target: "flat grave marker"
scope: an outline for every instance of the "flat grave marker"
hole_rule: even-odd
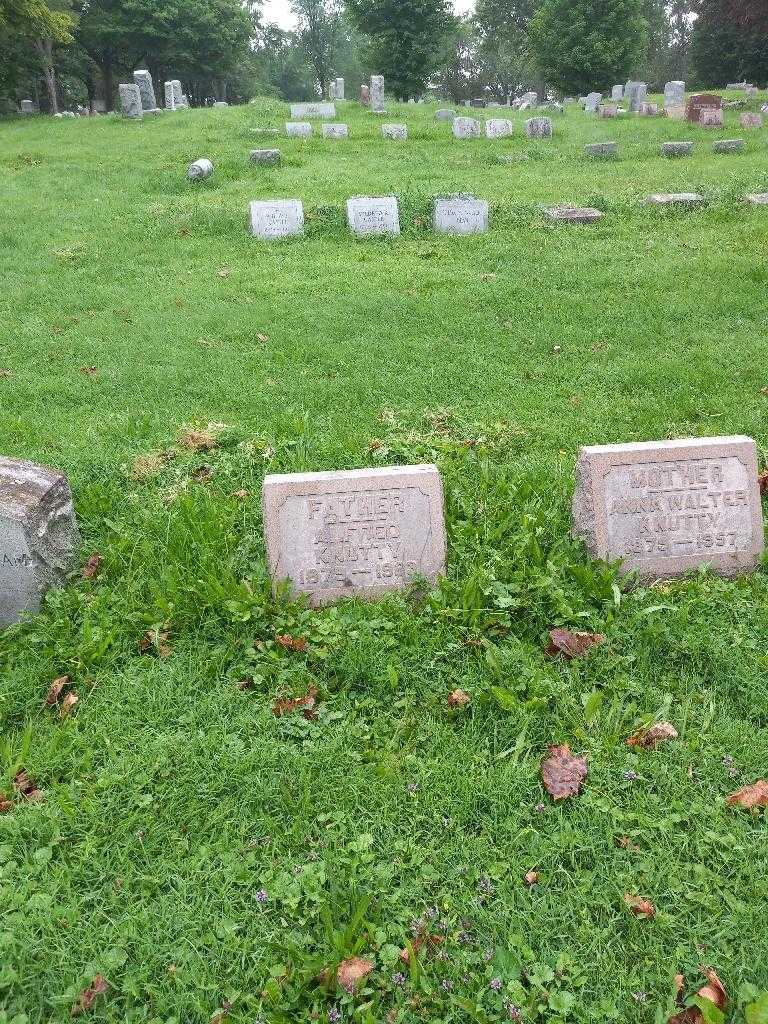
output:
[[[336,118],[336,108],[334,103],[330,102],[310,102],[308,103],[298,103],[290,105],[290,115],[292,120],[306,120],[310,118]]]
[[[250,163],[265,166],[275,166],[280,164],[282,158],[280,149],[255,149],[250,151]]]
[[[395,196],[384,197],[353,197],[347,200],[347,220],[350,231],[358,237],[364,237],[378,235],[400,235],[399,211],[398,202]]]
[[[392,123],[381,125],[382,135],[385,139],[399,141],[407,141],[408,133],[407,125],[402,123]]]
[[[327,139],[338,140],[347,139],[349,135],[348,125],[339,123],[324,123],[322,126],[322,136]]]
[[[486,232],[488,228],[489,216],[489,206],[487,201],[477,199],[473,196],[467,195],[456,195],[435,199],[433,220],[434,230],[439,233],[458,235],[466,235]]]
[[[304,218],[303,205],[300,200],[257,200],[249,203],[249,232],[253,237],[263,240],[270,240],[303,235]]]

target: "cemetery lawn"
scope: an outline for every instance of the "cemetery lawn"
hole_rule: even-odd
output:
[[[382,141],[376,117],[341,103],[350,141],[276,139],[253,129],[284,124],[286,107],[269,101],[245,107],[169,114],[143,122],[22,120],[0,125],[0,452],[53,465],[70,476],[83,537],[81,564],[99,552],[100,571],[50,596],[38,618],[0,634],[0,789],[10,801],[0,819],[0,1024],[63,1022],[97,974],[106,980],[85,1018],[101,1022],[287,1024],[299,1021],[446,1022],[559,1021],[665,1022],[674,1009],[675,974],[693,995],[712,966],[728,990],[727,1021],[765,1022],[768,984],[768,832],[766,814],[728,807],[726,795],[768,773],[768,578],[764,570],[734,582],[708,576],[634,590],[611,568],[590,562],[568,533],[575,458],[580,444],[746,433],[768,448],[768,209],[747,209],[742,194],[768,190],[768,135],[740,129],[733,111],[720,131],[659,119],[590,121],[574,109],[556,120],[553,140],[526,141],[519,113],[510,140],[455,142],[430,107],[400,107],[384,120],[409,122],[408,143]],[[263,474],[432,461],[446,481],[450,571],[438,590],[312,612],[269,594],[258,499]],[[302,197],[307,215],[306,239],[265,246],[244,233],[248,199]],[[431,198],[463,190],[491,201],[491,233],[469,239],[435,236],[429,228]],[[351,241],[343,223],[346,197],[397,193],[404,234],[397,240]],[[567,743],[590,764],[581,796],[556,804],[543,792],[538,765],[550,744]],[[553,626],[602,632],[606,642],[572,663],[544,653]],[[606,216],[593,227],[546,225],[539,203],[596,205]],[[651,211],[641,200],[654,191],[701,191],[709,202],[698,211]],[[680,737],[650,752],[625,745],[635,728],[669,720]],[[354,955],[375,965],[353,996],[334,986],[333,968]],[[65,674],[80,699],[68,715],[43,705],[50,683]],[[317,687],[317,717],[272,713],[277,698],[302,696]],[[695,139],[695,156],[671,162],[657,155],[662,140]],[[280,145],[280,169],[250,167],[248,149]],[[589,162],[585,142],[618,140],[619,160]],[[184,179],[188,161],[211,157],[215,177],[193,186]],[[712,139],[745,136],[743,155],[712,155]],[[42,796],[28,801],[12,785],[23,767]],[[634,917],[623,895],[652,900],[655,918]],[[452,710],[447,697],[459,687],[471,702]]]

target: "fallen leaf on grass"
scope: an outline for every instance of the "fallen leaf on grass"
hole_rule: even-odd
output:
[[[6,794],[0,793],[0,814],[9,813],[13,808],[13,802],[8,798]]]
[[[6,378],[11,376],[12,375],[12,371],[8,369],[0,369],[0,378]]]
[[[281,717],[296,710],[301,709],[303,716],[308,720],[314,720],[317,716],[316,708],[318,691],[317,687],[312,685],[305,696],[291,699],[281,699],[276,701],[272,708],[273,714],[277,717]]]
[[[214,475],[213,467],[209,465],[204,465],[192,472],[191,476],[194,481],[198,483],[205,483],[210,481]]]
[[[284,649],[302,653],[307,651],[307,640],[304,638],[295,638],[290,635],[286,634],[276,636],[276,642]]]
[[[59,715],[61,719],[68,717],[68,716],[80,699],[74,691],[70,691],[64,696],[59,709]]]
[[[698,997],[711,1003],[719,1010],[723,1011],[727,1003],[727,993],[715,971],[710,968],[702,968],[702,972],[707,979],[708,983],[702,986],[696,993]],[[668,1024],[704,1024],[705,1018],[700,1008],[696,1006],[690,1006],[668,1018]],[[684,975],[676,975],[675,980],[679,1004],[681,1000],[685,982]]]
[[[674,726],[667,722],[661,722],[653,725],[648,728],[641,728],[635,731],[626,741],[627,745],[647,749],[654,749],[661,743],[670,741],[678,738],[678,734]]]
[[[526,872],[524,877],[524,881],[529,887],[535,885],[540,879],[540,872],[533,870]]]
[[[133,462],[128,475],[133,481],[140,482],[144,481],[160,472],[167,462],[167,456],[163,453],[156,452],[138,456]]]
[[[340,986],[346,990],[349,994],[353,994],[359,984],[374,968],[374,964],[370,961],[361,957],[353,957],[343,961],[339,966],[337,972],[337,980]]]
[[[628,837],[622,836],[617,839],[617,845],[622,848],[634,853],[640,852],[641,848]]]
[[[759,780],[753,784],[744,787],[732,793],[728,796],[726,801],[729,806],[737,806],[749,810],[759,807],[764,807],[768,806],[768,781],[764,780]]]
[[[762,497],[768,495],[768,470],[758,475],[759,492]]]
[[[55,679],[50,685],[46,695],[45,706],[51,707],[57,703],[62,691],[71,681],[70,675],[64,675]]]
[[[263,343],[265,343],[269,340],[269,336],[263,333],[258,333],[258,331],[256,336],[259,341]]]
[[[559,800],[578,795],[582,783],[588,772],[586,758],[573,755],[568,744],[549,747],[549,753],[542,763],[541,768],[543,783],[546,790],[555,800]]]
[[[80,372],[86,375],[93,376],[97,374],[98,370],[96,366],[80,366]]]
[[[38,802],[42,800],[43,796],[42,791],[38,789],[36,785],[24,769],[20,769],[15,776],[13,780],[13,785],[16,790],[25,800],[33,802]]]
[[[550,657],[561,655],[569,660],[584,656],[591,647],[604,643],[605,637],[601,634],[585,632],[575,632],[564,629],[552,629],[549,634],[550,642],[545,652]]]
[[[465,692],[461,688],[457,688],[448,695],[447,703],[449,708],[460,708],[470,703],[471,699],[470,695]]]
[[[649,919],[655,916],[656,910],[652,902],[644,897],[634,896],[624,893],[624,901],[628,908],[635,916],[646,919]]]
[[[93,979],[89,986],[80,993],[77,1001],[73,1006],[71,1012],[71,1016],[76,1016],[92,1008],[97,997],[106,993],[110,987],[103,975],[97,974]]]
[[[246,489],[240,489],[232,492],[232,496],[239,499],[243,500],[249,497],[251,492]]]
[[[104,559],[100,553],[96,552],[89,557],[82,571],[83,578],[92,580],[97,576],[101,569]]]
[[[179,443],[183,446],[195,451],[204,450],[212,450],[217,446],[218,441],[214,433],[209,430],[203,429],[184,428],[179,437]]]
[[[402,962],[406,964],[410,963],[410,952],[412,948],[414,954],[418,954],[422,948],[426,946],[428,950],[434,949],[444,943],[445,939],[443,935],[421,932],[411,941],[410,946],[404,947],[400,952],[399,957]]]
[[[155,628],[145,631],[138,645],[140,653],[155,653],[161,659],[165,659],[172,654],[172,648],[169,642],[170,636],[170,629],[166,627],[162,629]]]
[[[211,1018],[210,1024],[223,1024],[229,1012],[232,1008],[233,1004],[227,1000],[223,1000],[221,1009]]]
[[[228,266],[222,266],[217,273],[220,278],[224,278],[228,277],[231,273],[231,268]]]

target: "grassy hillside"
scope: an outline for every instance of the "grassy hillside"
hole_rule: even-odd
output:
[[[728,1020],[745,1021],[740,1006],[768,988],[766,817],[726,807],[726,794],[767,774],[768,579],[763,571],[732,583],[709,577],[633,590],[568,538],[574,461],[579,444],[747,432],[767,452],[768,209],[747,208],[742,194],[768,190],[768,134],[740,129],[734,112],[717,131],[659,119],[595,120],[574,109],[556,119],[553,140],[527,141],[518,113],[514,138],[457,142],[428,106],[393,108],[387,120],[408,121],[408,143],[382,140],[379,120],[350,103],[339,105],[349,141],[275,139],[257,130],[283,126],[288,108],[267,101],[246,107],[181,112],[132,124],[110,116],[88,121],[16,120],[0,128],[0,452],[52,464],[70,475],[84,539],[82,562],[95,551],[105,560],[93,582],[76,574],[31,623],[0,633],[0,787],[14,804],[0,819],[0,1024],[62,1021],[98,973],[110,986],[88,1012],[92,1021],[204,1024],[223,1011],[229,1024],[325,1021],[391,1022],[526,1021],[665,1021],[673,1007],[673,975],[684,972],[694,993],[700,964],[714,966],[729,992]],[[258,497],[263,473],[437,461],[446,480],[450,573],[437,592],[311,612],[269,594]],[[245,234],[248,199],[302,197],[307,219],[306,239],[264,245]],[[462,190],[491,201],[491,232],[467,239],[436,236],[429,227],[432,197]],[[355,241],[345,231],[346,197],[395,193],[401,201],[402,237]],[[587,754],[590,770],[582,797],[556,806],[543,792],[538,766],[550,742]],[[543,653],[551,626],[600,630],[607,641],[580,662],[555,661]],[[356,997],[316,980],[321,970],[359,953],[376,965]],[[598,206],[606,215],[593,227],[546,224],[539,206],[560,201]],[[669,719],[681,737],[651,753],[624,744],[635,727]],[[658,212],[641,202],[650,191],[702,191],[706,209]],[[275,698],[302,694],[319,688],[317,719],[272,714]],[[66,673],[80,700],[68,717],[42,705],[50,682]],[[670,162],[658,154],[665,139],[695,139],[694,157]],[[23,766],[43,793],[40,802],[13,795],[12,779]],[[280,145],[280,169],[251,167],[248,149]],[[190,185],[185,165],[204,155],[216,164],[212,180]],[[618,140],[619,160],[589,161],[585,142]],[[624,893],[652,899],[657,916],[643,921],[626,910]],[[740,136],[748,140],[744,155],[713,155],[712,140]],[[398,952],[422,934],[441,935],[406,966]],[[186,428],[209,426],[216,443],[201,446]],[[446,697],[459,686],[472,700],[451,710]],[[276,637],[307,639],[306,650],[288,650]]]

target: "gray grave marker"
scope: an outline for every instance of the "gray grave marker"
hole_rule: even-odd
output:
[[[489,216],[489,207],[487,202],[468,195],[456,195],[435,199],[433,223],[435,231],[439,233],[458,235],[466,235],[486,232],[488,228]]]
[[[365,237],[375,235],[400,235],[399,211],[397,198],[393,196],[384,197],[354,197],[347,200],[347,220],[350,231],[358,237]]]
[[[303,235],[304,216],[302,202],[298,200],[263,200],[251,202],[249,206],[249,233],[260,240],[270,240]]]
[[[126,84],[119,84],[119,95],[122,113],[125,118],[132,119],[141,119],[143,116],[143,110],[140,91],[138,85]]]

